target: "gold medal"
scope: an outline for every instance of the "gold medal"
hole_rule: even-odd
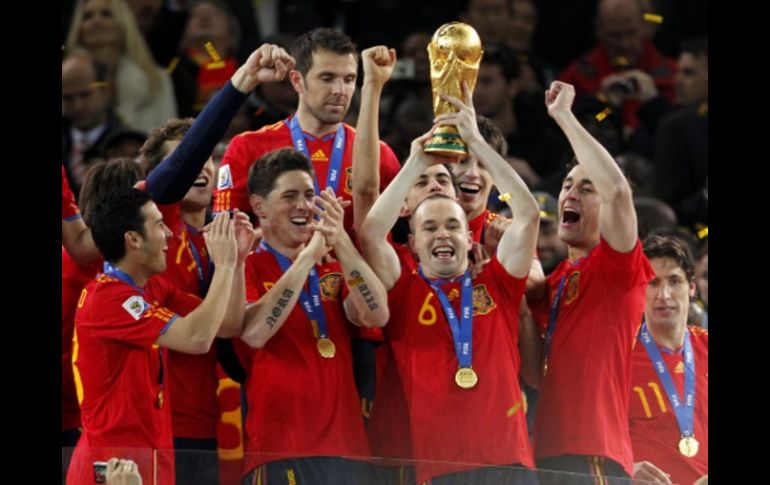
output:
[[[693,457],[698,453],[699,447],[699,442],[692,436],[685,436],[681,438],[678,444],[679,450],[681,454],[689,458]]]
[[[458,386],[464,389],[468,389],[472,388],[476,385],[478,381],[478,377],[474,370],[468,367],[469,368],[459,368],[455,375],[455,381]]]
[[[164,401],[163,395],[163,391],[162,390],[158,393],[157,398],[156,405],[158,409],[161,409],[163,407]]]
[[[330,339],[326,338],[319,338],[317,342],[317,349],[320,355],[325,358],[333,358],[336,352],[336,348],[334,344]]]

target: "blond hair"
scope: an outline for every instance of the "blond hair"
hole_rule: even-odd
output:
[[[137,24],[133,13],[123,0],[106,0],[109,4],[113,16],[122,28],[122,54],[134,62],[144,74],[147,79],[151,95],[155,95],[161,90],[161,79],[158,73],[158,67],[150,50]],[[82,20],[85,3],[90,0],[77,0],[66,42],[67,51],[79,47],[88,48],[81,43]]]

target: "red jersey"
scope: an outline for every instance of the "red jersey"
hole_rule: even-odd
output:
[[[647,284],[654,276],[654,272],[642,250],[640,241],[629,253],[620,253],[611,248],[602,237],[599,244],[584,257],[574,262],[564,260],[547,279],[548,297],[541,305],[551,305],[562,277],[566,277],[548,361],[548,366],[537,407],[535,426],[535,454],[538,459],[569,454],[601,456],[617,461],[631,476],[632,472],[632,453],[628,425],[628,409],[631,380],[632,351],[643,312]],[[548,323],[548,306],[545,310],[545,318],[537,318],[542,324]]]
[[[336,346],[336,355],[332,358],[323,358],[317,350],[314,329],[299,303],[294,305],[288,318],[274,336],[260,349],[249,348],[250,355],[242,361],[250,362],[246,387],[248,403],[246,422],[246,453],[244,470],[248,471],[266,462],[289,457],[331,456],[368,457],[370,453],[361,416],[359,397],[354,382],[350,337],[342,304],[348,292],[339,263],[335,263],[317,266],[321,292],[321,302],[326,317],[329,337]],[[258,250],[249,255],[246,262],[247,301],[256,302],[284,274],[271,252]]]
[[[576,95],[587,94],[595,94],[600,91],[601,81],[607,76],[635,68],[645,72],[652,77],[656,87],[660,93],[673,103],[675,99],[674,84],[674,77],[676,70],[676,62],[661,55],[651,41],[646,41],[642,55],[637,66],[627,66],[615,67],[608,55],[604,46],[600,44],[591,51],[569,65],[559,74],[558,79],[567,83],[574,84]],[[638,126],[638,119],[636,113],[642,102],[635,100],[626,100],[622,107],[622,118],[624,125],[634,128]]]
[[[391,314],[391,320],[385,328],[386,343],[391,347],[403,386],[403,392],[408,408],[413,457],[420,461],[416,463],[417,482],[421,483],[435,476],[474,468],[478,465],[459,465],[440,462],[500,465],[520,463],[529,467],[534,466],[527,430],[519,381],[520,356],[518,349],[518,311],[526,280],[511,277],[494,257],[473,282],[473,305],[472,366],[478,375],[478,384],[471,389],[459,388],[454,379],[458,364],[452,333],[438,298],[416,271],[402,270],[400,278],[389,292],[389,306],[400,310]],[[454,282],[440,285],[460,316],[460,277]]]
[[[80,211],[77,205],[73,194],[70,188],[66,174],[65,169],[62,164],[62,193],[61,197],[62,213],[62,220],[72,220],[80,217]]]
[[[469,230],[473,233],[472,237],[474,242],[484,244],[486,230],[488,225],[497,218],[500,217],[499,214],[490,212],[487,208],[483,212],[483,213],[468,222],[469,226]]]
[[[157,450],[157,484],[174,484],[173,444],[168,393],[164,390],[162,369],[167,369],[165,352],[154,343],[178,315],[171,308],[184,315],[199,305],[201,299],[179,291],[161,277],[151,277],[142,290],[111,275],[101,274],[85,287],[78,303],[74,357],[76,377],[82,384],[81,408],[83,431],[72,458],[66,482],[73,485],[93,484],[93,461],[106,461],[114,455],[136,460],[144,483],[153,484],[153,451]]]
[[[77,304],[83,289],[99,272],[102,265],[101,258],[90,266],[83,266],[74,261],[62,246],[62,311],[61,315],[62,335],[62,431],[80,427],[80,407],[78,402],[72,367],[72,358],[74,327],[74,321]]]
[[[283,120],[272,125],[266,126],[257,131],[245,132],[233,138],[228,146],[220,167],[217,186],[214,192],[214,212],[236,209],[249,213],[251,209],[248,200],[248,170],[254,162],[267,152],[280,148],[293,147],[292,137],[288,126]],[[320,190],[325,190],[334,137],[334,132],[319,139],[305,133],[306,145]],[[337,194],[346,200],[352,200],[352,149],[356,131],[345,123],[345,144]],[[380,193],[388,185],[400,168],[397,158],[390,147],[380,141]],[[353,219],[352,206],[345,209],[344,227],[348,233],[352,235]]]
[[[694,436],[699,443],[699,450],[696,456],[689,458],[679,452],[678,445],[681,435],[676,419],[663,387],[644,346],[641,342],[637,342],[633,354],[633,372],[631,400],[629,411],[629,423],[635,461],[649,461],[670,475],[673,483],[690,484],[708,472],[708,332],[698,327],[689,327],[691,334],[691,342],[695,359],[696,379],[696,395],[694,409]],[[683,353],[660,348],[661,353],[680,396],[683,395],[684,370]]]
[[[212,345],[211,349],[205,354],[195,355],[168,350],[168,375],[169,393],[173,395],[171,410],[174,436],[195,439],[211,439],[216,437],[216,426],[219,419],[219,406],[217,398],[218,378],[216,345]],[[168,249],[166,253],[167,267],[163,277],[181,291],[204,297],[202,285],[207,286],[211,279],[211,264],[203,235],[183,221],[180,214],[179,204],[157,205],[164,218],[164,222],[173,234],[168,240]]]

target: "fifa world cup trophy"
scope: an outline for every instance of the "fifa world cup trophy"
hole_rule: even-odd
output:
[[[436,116],[440,114],[458,112],[455,107],[441,98],[440,93],[462,99],[461,81],[465,80],[472,94],[474,89],[483,52],[480,36],[470,25],[459,22],[452,22],[443,25],[436,30],[428,46],[434,112]],[[425,145],[425,152],[457,159],[468,154],[467,146],[462,140],[456,127],[452,125],[440,125]]]

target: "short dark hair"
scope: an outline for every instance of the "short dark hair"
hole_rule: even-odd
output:
[[[492,120],[482,115],[477,115],[477,125],[481,135],[488,144],[499,154],[504,157],[507,155],[508,149],[507,141],[499,128]]]
[[[688,245],[677,238],[672,236],[651,235],[644,239],[643,250],[648,259],[661,258],[668,258],[676,262],[679,267],[683,270],[687,278],[691,283],[694,279],[694,259]]]
[[[276,180],[284,173],[292,171],[299,170],[306,172],[314,179],[314,173],[308,159],[303,153],[297,151],[292,148],[282,148],[267,153],[261,157],[250,167],[248,175],[248,193],[265,197],[273,190]]]
[[[321,27],[312,30],[303,34],[294,41],[290,52],[295,60],[295,70],[299,71],[304,77],[312,66],[312,53],[323,50],[341,55],[352,54],[358,63],[358,54],[357,47],[347,35],[341,32],[328,28]]]
[[[680,45],[680,53],[688,53],[696,57],[704,56],[708,58],[708,37],[699,37],[697,38],[689,38],[682,41]]]
[[[133,159],[126,157],[120,157],[105,161],[100,161],[95,163],[86,170],[82,187],[79,196],[79,207],[81,208],[84,221],[90,226],[91,212],[96,205],[100,204],[102,199],[109,193],[114,191],[118,188],[126,188],[131,187],[144,177],[144,173],[140,165]]]
[[[439,192],[435,192],[422,200],[416,205],[412,213],[412,217],[409,218],[409,227],[412,234],[415,234],[414,227],[414,216],[422,205],[428,201],[443,199],[448,200],[458,205],[458,207],[461,207],[461,211],[464,215],[465,213],[457,200],[446,194]],[[468,223],[466,216],[466,228]]]
[[[490,43],[483,46],[484,54],[481,61],[482,64],[490,64],[499,66],[503,75],[507,81],[511,81],[520,77],[520,62],[515,52],[505,45],[496,43]]]
[[[118,262],[126,255],[124,236],[127,231],[135,231],[145,237],[144,226],[145,218],[140,209],[151,200],[147,192],[130,187],[121,187],[107,193],[91,210],[90,224],[92,235],[97,247],[107,262]]]
[[[165,146],[165,142],[170,141],[181,141],[194,122],[194,118],[185,118],[183,119],[172,119],[168,121],[163,125],[152,130],[147,139],[139,151],[146,174],[148,174],[157,167],[168,154]]]

